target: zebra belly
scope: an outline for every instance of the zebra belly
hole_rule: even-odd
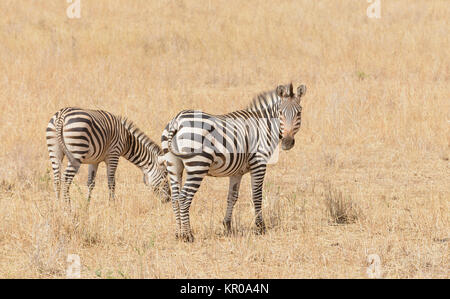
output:
[[[104,161],[105,160],[104,157],[98,158],[97,159],[93,157],[86,157],[88,158],[84,158],[82,161],[83,164],[96,164]]]
[[[207,175],[213,177],[227,177],[234,176],[243,175],[249,172],[249,169],[247,168],[243,168],[235,171],[225,172],[219,172],[214,170],[210,170]]]
[[[216,155],[214,160],[208,172],[208,176],[219,177],[225,177],[237,175],[242,175],[248,172],[249,168],[247,160],[245,155],[232,155],[227,154],[223,155]]]
[[[73,140],[71,140],[69,136],[68,138],[65,138],[66,146],[69,151],[70,151],[74,158],[78,159],[82,164],[96,164],[105,160],[106,154],[107,153],[103,151],[95,153],[93,146],[90,144],[86,147],[87,146],[74,145]]]

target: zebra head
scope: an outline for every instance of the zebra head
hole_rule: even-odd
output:
[[[168,182],[168,175],[167,171],[166,166],[157,159],[156,163],[143,168],[144,178],[144,184],[151,186],[156,194],[162,198],[162,201],[167,202],[170,200],[171,196],[170,188]]]
[[[295,142],[294,136],[300,128],[301,124],[301,114],[302,108],[300,104],[301,98],[306,92],[306,85],[300,85],[297,89],[297,94],[295,95],[293,91],[293,87],[292,83],[286,86],[282,85],[278,86],[276,90],[276,94],[280,99],[280,103],[278,109],[280,124],[280,135],[282,147],[283,150],[290,150],[294,146]]]

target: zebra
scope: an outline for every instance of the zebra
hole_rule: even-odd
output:
[[[205,176],[222,177],[229,177],[229,186],[226,212],[223,222],[227,234],[231,232],[231,221],[233,208],[237,200],[242,176],[247,173],[251,175],[252,196],[255,212],[256,233],[265,233],[265,226],[261,211],[263,182],[266,171],[266,167],[280,142],[283,150],[290,150],[295,144],[294,136],[300,129],[302,108],[300,104],[301,98],[306,93],[306,85],[300,85],[294,95],[292,83],[288,85],[280,85],[274,90],[257,95],[246,109],[222,115],[215,115],[193,110],[185,110],[180,112],[167,125],[162,133],[161,142],[164,156],[159,157],[158,163],[166,165],[171,187],[172,207],[175,213],[176,225],[175,237],[190,242],[194,240],[189,219],[189,210],[191,202]],[[186,168],[185,184],[181,187],[183,172]]]
[[[162,154],[161,148],[141,131],[132,121],[124,117],[114,115],[106,111],[100,110],[89,110],[71,107],[66,107],[56,112],[50,120],[46,130],[46,137],[48,150],[53,171],[56,199],[59,200],[61,191],[61,165],[65,155],[68,159],[68,164],[63,176],[63,198],[70,208],[69,188],[74,177],[82,164],[89,164],[87,185],[88,189],[87,199],[89,204],[92,191],[95,185],[95,179],[99,163],[106,162],[110,202],[115,199],[115,173],[118,165],[119,157],[123,157],[142,170],[144,183],[151,186],[161,196],[163,201],[170,201],[170,190],[167,178],[167,171],[164,165],[158,164],[158,156]]]

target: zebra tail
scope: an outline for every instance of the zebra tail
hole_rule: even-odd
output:
[[[164,154],[168,152],[169,152],[176,156],[180,158],[189,158],[195,156],[196,154],[185,153],[181,153],[174,149],[172,145],[172,141],[174,136],[175,136],[178,131],[178,124],[175,117],[175,119],[170,122],[166,128],[166,129],[163,135],[162,146]],[[164,138],[167,143],[168,144],[164,144]]]
[[[68,149],[64,141],[63,136],[63,126],[67,110],[61,112],[61,113],[57,118],[55,124],[56,133],[58,142],[62,148],[64,153],[67,157],[71,164],[77,167],[81,164],[78,160],[74,158],[72,154]]]
[[[172,147],[172,142],[173,138],[178,131],[178,125],[175,119],[169,125],[168,131],[167,134],[167,147],[168,151],[169,151],[176,156],[180,156],[182,154],[178,152]]]

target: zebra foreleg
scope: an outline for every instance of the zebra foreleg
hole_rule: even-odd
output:
[[[107,168],[108,187],[109,189],[109,200],[111,201],[115,201],[115,175],[118,163],[119,157],[118,155],[113,155],[104,161],[106,162]]]
[[[223,222],[226,231],[226,235],[231,233],[231,226],[232,214],[234,206],[238,198],[240,185],[242,177],[243,176],[231,176],[229,182],[229,188],[227,200],[227,207],[225,216]]]
[[[255,211],[255,216],[256,234],[264,234],[266,230],[265,224],[263,220],[262,213],[262,199],[263,183],[266,169],[266,165],[259,165],[254,168],[251,172],[252,197],[253,202]]]
[[[87,199],[88,205],[90,202],[92,191],[95,186],[95,179],[98,167],[98,164],[91,164],[89,165],[88,176],[87,184],[88,190],[88,194]]]

